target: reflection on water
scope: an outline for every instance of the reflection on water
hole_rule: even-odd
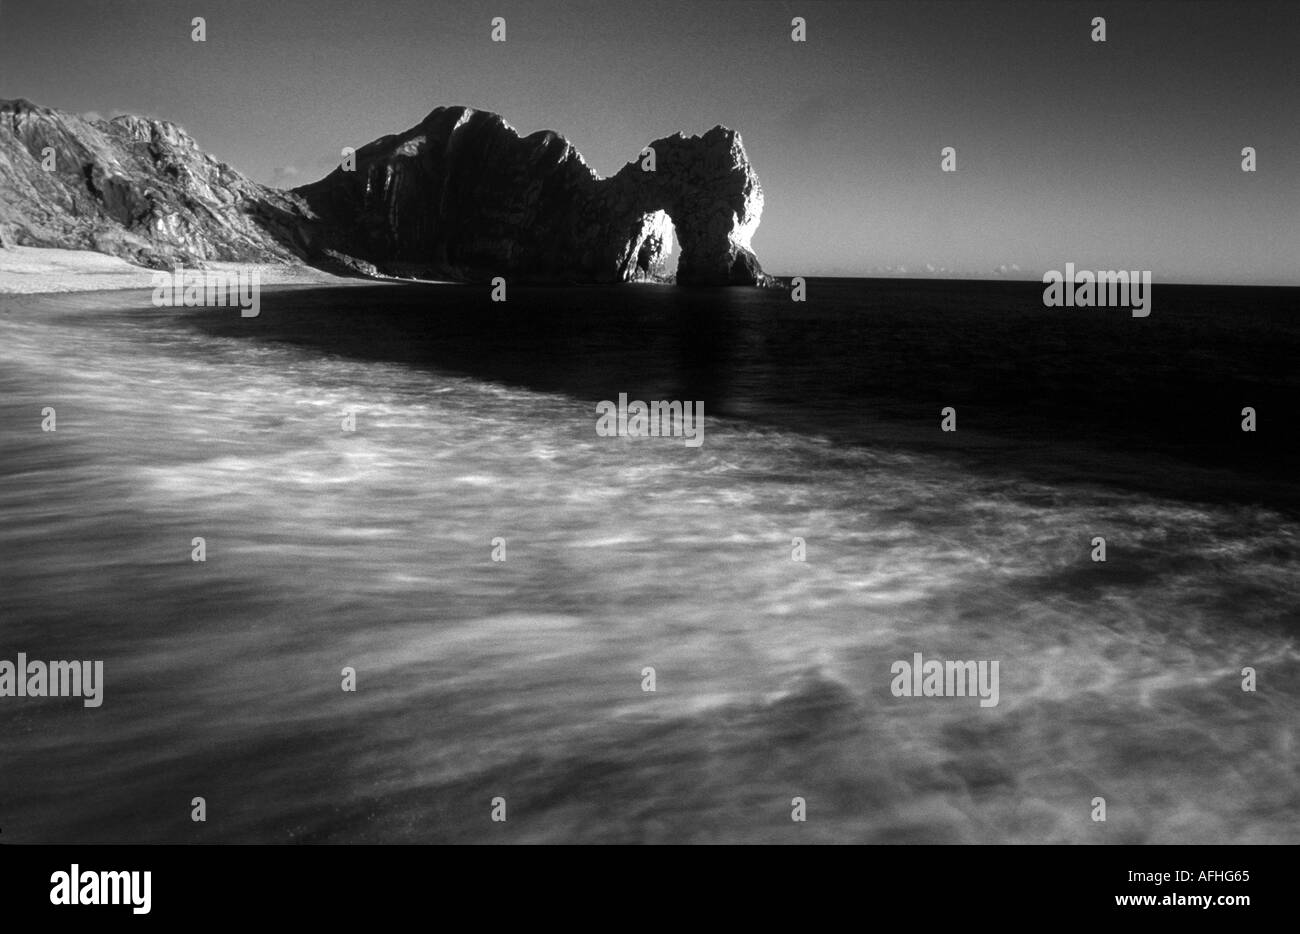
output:
[[[601,372],[609,346],[574,347],[560,360],[592,359],[581,387],[532,360],[530,386],[497,377],[487,359],[430,360],[320,346],[312,330],[289,342],[221,334],[222,324],[146,308],[93,310],[94,297],[15,300],[0,320],[0,656],[105,659],[105,704],[93,711],[67,700],[0,698],[0,823],[7,841],[1300,842],[1297,524],[1268,505],[1159,496],[1107,482],[1058,483],[1010,465],[973,470],[938,449],[838,443],[813,412],[772,419],[741,417],[760,395],[745,367],[699,369],[681,358],[672,375]],[[705,398],[711,415],[703,448],[596,437],[593,402],[650,385],[697,389],[642,398]],[[1001,660],[1001,704],[986,710],[973,698],[893,698],[889,665],[918,651],[935,658]],[[724,343],[741,358],[772,336],[742,320]],[[1108,538],[1107,564],[1086,560],[1092,536]],[[790,822],[791,797],[808,799],[808,823]],[[189,822],[192,797],[207,798],[208,823]],[[495,795],[510,802],[506,825],[488,819]],[[56,406],[58,432],[39,431],[42,406]],[[1242,693],[1240,669],[1256,667],[1261,690]],[[1095,795],[1108,799],[1108,822],[1089,820]],[[358,692],[340,691],[342,667],[357,669]],[[807,538],[807,562],[791,561],[792,537]],[[207,562],[189,560],[193,537],[206,538]],[[493,537],[506,538],[507,561],[490,561]],[[643,667],[656,668],[657,692],[641,691]],[[526,345],[501,337],[502,352],[526,356]]]

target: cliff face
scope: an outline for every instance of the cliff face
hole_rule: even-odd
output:
[[[316,183],[295,189],[322,221],[321,241],[334,251],[366,260],[383,270],[474,280],[500,275],[514,281],[623,282],[652,274],[662,265],[670,217],[681,247],[676,280],[684,284],[767,284],[749,241],[760,220],[764,196],[737,133],[719,126],[700,137],[671,136],[653,141],[654,171],[645,171],[639,157],[609,178],[599,179],[568,140],[547,130],[522,138],[496,114],[456,107],[438,109],[406,133],[382,138],[358,150],[354,172],[340,168]]]
[[[171,123],[127,116],[92,121],[21,101],[0,101],[0,242],[97,250],[156,268],[215,260],[306,263],[337,270],[474,281],[501,276],[512,282],[620,282],[659,274],[674,228],[681,248],[676,281],[685,284],[771,284],[749,246],[763,209],[763,193],[737,133],[719,126],[696,138],[677,135],[652,141],[654,171],[644,171],[640,154],[612,177],[599,179],[569,142],[550,130],[522,138],[498,115],[462,107],[439,108],[410,131],[380,138],[357,151],[354,170],[337,169],[316,183],[287,192],[260,185],[201,151],[185,132]]]
[[[310,221],[299,202],[286,194],[256,183],[202,151],[182,129],[170,123],[129,116],[94,121],[20,100],[0,102],[0,239],[25,245],[96,250],[155,268],[213,260],[295,263],[308,254],[301,234]]]

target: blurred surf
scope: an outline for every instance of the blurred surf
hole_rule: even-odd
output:
[[[1268,464],[1232,462],[1222,450],[1184,452],[1156,427],[1148,456],[1121,443],[1139,425],[1121,414],[1109,448],[1095,425],[1076,418],[1075,454],[1007,425],[1081,407],[1078,383],[1050,389],[1054,353],[1075,357],[1044,329],[1015,344],[974,334],[966,312],[914,324],[886,286],[839,283],[841,301],[811,309],[798,338],[786,294],[659,289],[518,291],[507,309],[483,310],[477,291],[287,290],[266,293],[255,332],[230,311],[182,315],[127,293],[11,299],[0,321],[0,654],[105,660],[103,707],[60,699],[0,698],[0,815],[6,841],[1199,842],[1300,842],[1298,534],[1289,486]],[[597,437],[594,404],[623,390],[637,397],[707,400],[706,444]],[[913,656],[1001,660],[1001,700],[892,697],[890,664]],[[944,393],[1000,370],[1032,399],[984,414]],[[957,404],[970,435],[936,439],[940,405]],[[943,387],[926,389],[912,367],[923,350]],[[1189,354],[1215,336],[1183,316]],[[1284,399],[1290,376],[1262,374],[1263,390]],[[1108,538],[1108,562],[1087,559],[1092,536]],[[509,822],[490,822],[490,800],[507,798]],[[208,823],[190,822],[192,797],[207,798]],[[793,796],[808,800],[807,824],[790,822]],[[1259,692],[1241,691],[1242,667],[1258,669]],[[56,407],[57,432],[40,431],[42,407]],[[344,666],[357,669],[357,693],[339,690]],[[1108,799],[1107,823],[1089,819],[1096,795]],[[206,539],[207,562],[189,560],[194,536]],[[792,538],[807,539],[807,561],[791,560]],[[491,561],[492,538],[505,538],[507,561]],[[1112,362],[1119,395],[1135,376]],[[656,692],[640,689],[645,666],[656,669]],[[1187,374],[1181,390],[1194,396],[1203,374]],[[1158,392],[1178,395],[1172,369]]]

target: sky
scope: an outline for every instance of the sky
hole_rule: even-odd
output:
[[[1184,0],[1180,2],[817,2],[813,0],[698,0],[694,2],[438,2],[434,0],[166,0],[0,0],[0,94],[78,113],[137,113],[178,122],[208,151],[261,182],[289,187],[318,179],[337,164],[340,149],[410,128],[437,106],[464,105],[497,112],[523,134],[549,128],[564,134],[602,176],[614,173],[650,140],[679,131],[696,135],[719,123],[739,131],[765,192],[765,209],[752,245],[766,271],[778,275],[1001,275],[1032,280],[1071,261],[1077,268],[1151,270],[1155,281],[1300,285],[1300,2]],[[491,42],[491,19],[506,19],[506,42]],[[807,42],[791,42],[791,19],[805,19]],[[955,148],[957,172],[941,172],[941,151]],[[1257,172],[1240,170],[1245,146],[1256,149]],[[206,20],[206,42],[191,41],[194,16]],[[1090,39],[1097,15],[1106,18],[1106,42]]]

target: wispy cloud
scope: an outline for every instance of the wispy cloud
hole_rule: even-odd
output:
[[[286,165],[277,167],[272,170],[271,176],[269,184],[273,187],[280,188],[287,188],[292,187],[297,183],[301,173],[297,167],[292,165]]]

